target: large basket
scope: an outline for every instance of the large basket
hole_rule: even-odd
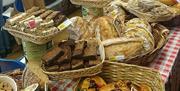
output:
[[[166,43],[167,43],[169,30],[163,26],[159,24],[153,23],[152,26],[153,31],[152,32],[153,35],[155,40],[155,45],[154,49],[149,52],[145,54],[136,56],[131,58],[124,59],[124,61],[121,61],[122,63],[133,64],[137,65],[146,66],[153,62],[153,61],[158,55],[161,50]]]
[[[163,26],[162,25],[153,23],[152,25],[153,29],[153,34],[155,41],[155,46],[154,50],[153,50],[149,53],[145,55],[134,58],[126,61],[125,63],[132,64],[140,65],[144,66],[148,65],[153,62],[153,60],[157,57],[161,50],[167,42],[168,38],[168,36],[169,30]]]
[[[10,34],[23,40],[31,42],[37,44],[42,45],[40,44],[44,44],[52,40],[53,37],[57,35],[57,34],[61,32],[62,31],[58,31],[52,34],[50,34],[43,36],[37,36],[30,34],[24,32],[18,31],[17,30],[4,27],[3,26],[4,30],[7,30]]]
[[[111,82],[116,82],[120,80],[130,81],[135,84],[145,84],[149,86],[150,88],[151,86],[152,91],[165,91],[164,85],[160,75],[159,72],[156,71],[152,69],[144,67],[142,67],[134,65],[121,63],[109,62],[107,62],[105,61],[103,66],[102,73],[100,74],[106,81],[110,83]]]
[[[98,74],[102,72],[101,69],[102,71],[103,64],[105,57],[104,52],[104,48],[100,42],[99,43],[99,49],[102,62],[99,64],[98,65],[87,68],[77,69],[79,70],[73,70],[58,72],[49,72],[45,70],[44,65],[45,64],[42,64],[42,68],[44,73],[47,74],[50,80],[54,80],[69,79],[82,77],[91,76]]]
[[[73,4],[85,6],[90,7],[94,7],[101,8],[107,5],[111,0],[70,0]]]

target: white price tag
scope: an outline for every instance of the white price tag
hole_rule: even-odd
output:
[[[112,57],[111,56],[110,60],[115,61],[122,61],[126,58],[125,57],[124,55],[120,55]]]
[[[62,23],[58,26],[58,29],[63,30],[68,27],[68,26],[72,24],[72,22],[68,19]]]

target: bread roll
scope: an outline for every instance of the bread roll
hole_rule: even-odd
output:
[[[114,25],[113,24],[113,18],[106,16],[102,16],[104,17],[97,18],[95,21],[95,30],[97,34],[98,37],[103,41],[108,39],[117,38],[118,37],[118,33],[115,29]]]

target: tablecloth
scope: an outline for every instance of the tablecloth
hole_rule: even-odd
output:
[[[171,70],[173,66],[179,50],[180,48],[180,28],[174,28],[173,30],[172,28],[170,35],[169,34],[169,39],[167,43],[163,48],[158,56],[153,62],[150,66],[150,67],[155,69],[159,71],[162,77],[162,80],[166,83],[169,77]]]

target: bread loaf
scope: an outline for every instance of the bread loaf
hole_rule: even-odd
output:
[[[99,36],[98,37],[103,41],[108,39],[117,38],[118,36],[117,30],[116,32],[114,25],[113,24],[113,18],[106,16],[102,16],[104,17],[97,18],[95,21],[95,30]]]

